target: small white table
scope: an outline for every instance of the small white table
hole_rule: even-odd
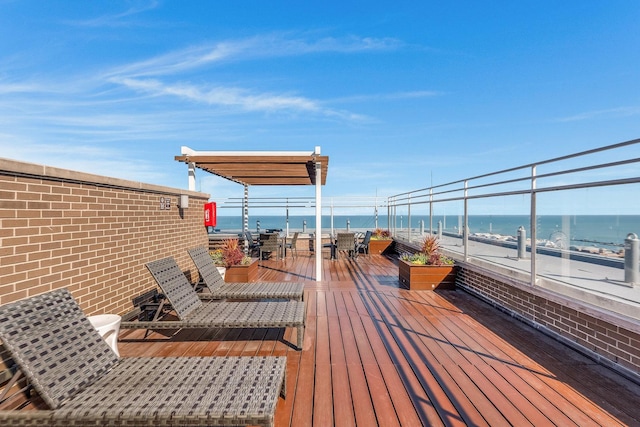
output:
[[[121,316],[114,314],[100,314],[102,315],[87,316],[93,326],[100,334],[119,358],[119,353],[117,343],[121,320]]]

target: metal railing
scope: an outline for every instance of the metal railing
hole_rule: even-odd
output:
[[[623,247],[627,250],[627,258],[636,258],[638,254],[629,255],[633,233],[639,233],[640,193],[640,138],[620,143],[446,183],[397,194],[388,198],[389,227],[394,237],[414,242],[425,232],[443,234],[444,246],[459,254],[464,261],[479,259],[490,260],[529,272],[531,286],[541,285],[540,279],[559,279],[575,285],[578,281],[573,273],[579,268],[571,262],[587,262],[601,267],[609,264],[598,258],[609,258],[610,264],[624,270]],[[584,241],[601,248],[599,254],[583,254],[582,248],[575,245],[572,221],[591,221],[595,224],[605,215],[620,219],[633,229],[625,230],[624,237],[614,242],[600,242],[586,237]],[[631,268],[625,278],[604,276],[600,278],[612,286],[623,285],[633,301],[640,302],[639,289],[633,287],[638,281],[638,274]],[[503,222],[512,217],[528,221],[524,224],[517,224],[498,241],[491,229],[492,224]],[[557,243],[540,228],[547,218],[553,218],[559,223],[553,232],[558,236]],[[523,269],[523,250],[517,251],[518,242],[526,242],[529,257]],[[478,230],[488,224],[480,225],[478,218],[489,219],[489,230]],[[617,252],[611,252],[607,245],[621,247]],[[559,266],[551,267],[553,254]],[[451,222],[457,218],[457,224],[452,229]],[[525,231],[530,238],[523,239]]]
[[[283,229],[288,234],[292,231],[299,231],[305,233],[315,231],[315,221],[313,217],[315,209],[315,197],[252,197],[248,199],[248,206],[245,205],[245,199],[241,197],[232,198],[216,199],[217,207],[221,215],[230,214],[235,218],[239,217],[243,212],[247,211],[250,218],[250,224],[249,228],[257,230],[278,227]],[[385,227],[388,222],[386,217],[387,205],[386,197],[328,197],[324,198],[322,209],[323,228],[334,234],[336,229],[352,229],[356,231],[362,231],[373,228]],[[230,231],[238,231],[242,230],[240,223],[237,230],[233,227]],[[268,223],[264,221],[265,215],[270,216]],[[237,217],[231,213],[236,211]]]

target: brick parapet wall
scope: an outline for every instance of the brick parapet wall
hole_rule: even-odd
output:
[[[549,291],[523,283],[518,284],[509,278],[477,268],[467,263],[462,263],[457,278],[457,286],[481,298],[547,334],[552,336],[602,364],[616,370],[635,381],[640,383],[640,327],[637,322],[592,306],[581,308],[582,303],[567,298]]]
[[[209,199],[208,194],[105,177],[9,160],[0,159],[0,304],[64,287],[70,290],[87,315],[106,313],[124,314],[132,309],[131,298],[155,286],[155,282],[146,269],[145,262],[172,255],[186,274],[196,276],[194,267],[187,253],[188,248],[208,245],[208,237],[203,222],[203,206]],[[185,210],[178,207],[180,194],[189,194],[189,207]],[[161,198],[171,200],[161,207]]]

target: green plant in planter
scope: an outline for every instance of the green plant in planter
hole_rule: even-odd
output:
[[[440,252],[441,248],[439,239],[436,235],[430,234],[424,238],[419,251],[413,254],[403,253],[399,258],[403,260],[416,265],[431,265],[435,266],[452,265],[454,264],[454,260]]]
[[[224,255],[222,249],[216,249],[214,250],[209,252],[210,255],[213,261],[215,266],[222,267],[226,266],[225,265]]]
[[[222,248],[209,252],[216,266],[230,267],[236,265],[249,265],[252,260],[250,256],[246,256],[239,245],[238,239],[224,239]]]
[[[390,230],[386,230],[379,228],[378,228],[373,231],[371,236],[371,240],[389,240],[391,239],[391,235],[389,231]]]

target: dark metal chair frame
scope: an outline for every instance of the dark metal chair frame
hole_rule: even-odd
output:
[[[366,231],[365,235],[362,241],[355,244],[355,251],[354,256],[357,257],[362,250],[365,254],[369,255],[369,243],[372,235],[372,231],[368,230],[369,231]]]

